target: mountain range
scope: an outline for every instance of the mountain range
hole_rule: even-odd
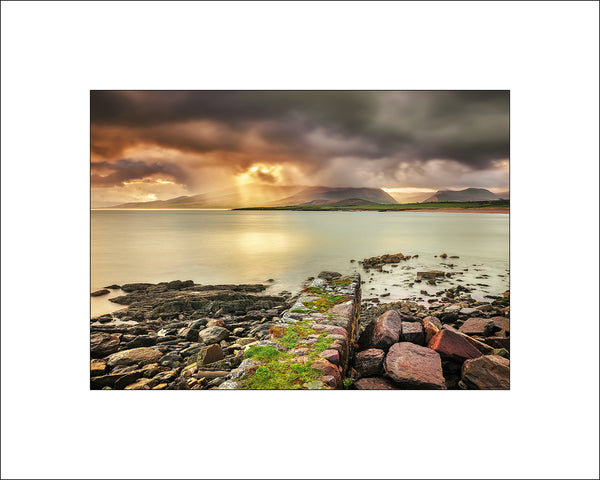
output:
[[[232,189],[187,196],[181,196],[170,199],[141,202],[133,202],[117,205],[110,208],[224,208],[251,207],[304,206],[349,206],[375,204],[396,204],[400,203],[392,195],[379,188],[360,188],[316,186],[312,187],[294,186],[281,186],[249,185],[241,189]],[[508,198],[493,193],[485,189],[470,188],[460,191],[445,190],[439,191],[424,200],[422,195],[413,203],[423,203],[453,201],[476,201],[497,200],[501,198]]]

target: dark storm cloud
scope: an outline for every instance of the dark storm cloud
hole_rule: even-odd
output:
[[[92,185],[104,187],[122,185],[126,182],[133,181],[140,181],[158,173],[163,174],[182,184],[186,184],[186,176],[181,168],[177,165],[172,163],[158,162],[153,162],[147,163],[143,161],[137,161],[129,159],[120,159],[115,162],[92,162],[91,165],[92,176],[91,177]],[[107,175],[98,175],[99,170]]]
[[[436,159],[451,160],[474,170],[492,169],[495,160],[509,158],[509,96],[507,91],[434,91],[410,92],[322,91],[92,91],[91,96],[92,152],[108,159],[117,158],[126,148],[140,144],[156,145],[194,153],[216,152],[248,153],[247,138],[249,131],[261,142],[252,154],[279,155],[313,173],[326,166],[335,158],[344,157],[360,158],[374,169],[392,172],[409,162],[418,168],[421,163]],[[229,159],[234,163],[243,157],[235,155]],[[203,124],[209,124],[208,133],[204,132]]]

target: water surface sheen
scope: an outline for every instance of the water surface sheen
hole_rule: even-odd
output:
[[[435,268],[447,271],[465,271],[461,277],[463,285],[481,283],[489,287],[478,287],[478,296],[500,293],[508,288],[509,246],[509,217],[505,214],[426,212],[334,212],[190,210],[92,210],[91,215],[91,289],[95,290],[115,283],[152,282],[189,279],[201,284],[230,283],[261,283],[274,278],[272,291],[289,290],[295,293],[307,277],[315,275],[322,270],[333,270],[345,273],[360,271],[365,281],[363,297],[388,290],[392,295],[386,301],[418,294],[422,289],[432,293],[441,288],[417,283],[409,287],[418,270]],[[360,265],[349,261],[398,252],[419,257],[402,263],[387,274],[366,275]],[[123,307],[107,302],[107,297],[92,298],[92,314],[101,313]],[[444,253],[461,257],[444,262],[455,264],[453,268],[447,267],[435,256]],[[474,278],[482,273],[490,276],[482,280]]]

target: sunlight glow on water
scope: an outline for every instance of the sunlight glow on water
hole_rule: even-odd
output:
[[[116,283],[151,282],[191,279],[199,284],[232,283],[262,283],[271,278],[275,279],[272,291],[288,290],[295,293],[307,277],[314,276],[323,270],[335,270],[345,274],[358,270],[366,281],[370,278],[356,261],[388,253],[419,254],[419,258],[402,263],[388,274],[375,274],[373,282],[364,284],[364,297],[387,290],[392,293],[385,301],[407,297],[424,289],[433,292],[440,288],[416,283],[410,289],[405,283],[416,276],[416,271],[434,269],[458,272],[468,267],[462,278],[463,282],[486,283],[489,287],[481,287],[481,296],[487,293],[497,295],[508,288],[509,249],[509,217],[505,214],[424,212],[326,212],[195,210],[93,210],[91,214],[91,291]],[[96,297],[91,300],[93,314],[124,308],[108,301],[106,297]],[[459,255],[460,259],[445,261],[456,265],[453,270],[444,267],[435,256],[445,252],[449,255]],[[487,274],[490,278],[474,280],[479,274]]]

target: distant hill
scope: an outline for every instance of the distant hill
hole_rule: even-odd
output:
[[[302,204],[302,206],[350,206],[371,205],[375,205],[379,203],[358,198],[351,198],[347,199],[338,201],[328,200],[315,200]]]
[[[507,200],[510,199],[510,192],[508,191],[504,191],[506,192],[501,192],[497,193],[497,194],[499,198]]]
[[[379,188],[359,188],[286,186],[250,185],[243,188],[212,192],[189,196],[182,196],[166,200],[160,200],[144,202],[133,202],[117,205],[111,208],[155,208],[159,209],[178,208],[220,208],[288,206],[299,205],[356,205],[379,204],[396,204],[395,199]]]
[[[328,187],[320,186],[318,187],[308,187],[289,197],[284,198],[277,202],[278,206],[305,205],[312,202],[313,205],[326,205],[338,202],[354,201],[358,199],[362,201],[371,202],[375,204],[397,204],[396,200],[380,188],[362,188]]]
[[[451,201],[465,202],[474,201],[486,201],[499,200],[501,197],[485,189],[477,188],[469,188],[459,191],[447,190],[435,192],[435,194],[424,200],[420,203],[446,202]]]

